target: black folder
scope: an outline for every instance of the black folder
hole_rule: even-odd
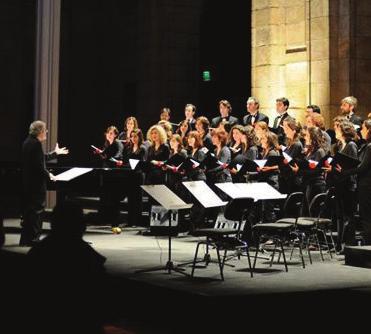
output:
[[[217,157],[213,154],[209,152],[206,156],[204,160],[202,162],[202,166],[209,170],[212,169],[219,167],[223,164],[223,163],[219,161]]]
[[[298,165],[299,169],[303,169],[302,170],[306,169],[310,169],[312,170],[317,169],[321,169],[324,167],[326,167],[328,159],[330,158],[330,155],[325,155],[325,156],[321,158],[318,162],[316,161],[304,159],[293,159],[290,163],[290,165],[294,166],[296,164]]]
[[[279,165],[283,163],[284,157],[281,155],[276,155],[274,156],[269,156],[267,157],[267,161],[265,165],[266,166],[274,166]]]
[[[129,159],[129,164],[132,170],[140,170],[144,172],[147,172],[153,168],[154,166],[151,162],[147,161],[133,159]],[[137,162],[136,166],[133,169],[133,162]]]
[[[247,159],[247,157],[246,156],[242,154],[239,154],[229,163],[228,168],[231,169],[236,168],[237,165],[243,165]]]
[[[180,167],[180,169],[185,171],[186,172],[192,170],[196,169],[194,168],[199,168],[201,164],[199,161],[190,157],[187,157]]]
[[[165,162],[166,165],[177,167],[181,165],[181,164],[185,162],[186,158],[183,156],[177,153],[172,156],[166,161]]]
[[[360,161],[359,160],[349,156],[340,152],[337,152],[335,155],[331,164],[332,166],[336,166],[338,163],[341,167],[341,168],[346,170],[349,169],[356,168],[360,163]]]

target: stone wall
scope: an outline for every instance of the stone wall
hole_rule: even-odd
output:
[[[356,95],[359,99],[359,112],[364,117],[371,109],[371,97],[369,93],[371,86],[371,79],[368,74],[371,69],[371,2],[364,0],[357,1],[319,0],[254,0],[252,6],[252,94],[258,97],[261,102],[261,109],[273,119],[275,115],[275,99],[283,95],[290,100],[290,113],[303,122],[305,107],[309,104],[316,104],[320,106],[328,127],[332,119],[338,112],[340,98],[349,95]]]

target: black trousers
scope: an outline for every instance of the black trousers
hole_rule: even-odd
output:
[[[45,204],[45,199],[46,193],[41,193],[37,194],[29,195],[24,196],[23,209],[23,215],[21,225],[22,226],[20,244],[26,244],[38,239],[40,236],[42,231],[42,227],[41,214],[44,210]]]
[[[356,195],[354,191],[351,191],[342,187],[335,188],[336,204],[337,230],[338,235],[337,246],[338,249],[341,249],[341,245],[344,243],[348,245],[355,245],[355,233],[354,218],[356,199]]]

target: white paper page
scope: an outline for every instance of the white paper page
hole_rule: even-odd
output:
[[[204,181],[189,181],[187,182],[182,182],[187,189],[191,192],[193,196],[195,196],[198,201],[206,208],[223,206],[227,204],[227,202],[223,202]]]
[[[242,190],[243,190],[246,197],[250,197],[254,198],[255,201],[261,200],[278,199],[283,199],[287,197],[287,195],[286,194],[282,194],[279,192],[274,188],[267,183],[263,182],[258,182],[254,183],[235,183],[236,186]]]
[[[201,164],[196,161],[192,159],[190,159],[193,164],[196,168]]]
[[[268,160],[264,159],[262,160],[254,160],[254,161],[260,168],[264,167],[267,161]]]
[[[292,157],[287,154],[288,153],[283,152],[283,155],[285,159],[289,162],[293,161],[292,160]]]
[[[215,184],[215,185],[230,197],[233,199],[240,198],[245,198],[250,196],[246,196],[246,192],[242,189],[236,186],[236,184],[229,182],[225,182],[227,183],[219,183]],[[253,198],[252,196],[249,197]]]
[[[309,161],[309,163],[314,165],[317,166],[318,162],[313,160],[309,160],[311,159],[307,160]]]
[[[132,170],[134,170],[139,162],[141,160],[133,159],[129,159],[129,164]]]
[[[142,189],[144,190],[167,210],[175,210],[188,208],[192,207],[192,204],[187,204],[168,188],[164,185],[141,185]]]
[[[91,168],[82,168],[76,167],[68,170],[55,176],[57,182],[58,181],[69,181],[79,176],[87,173],[91,171],[93,169]]]

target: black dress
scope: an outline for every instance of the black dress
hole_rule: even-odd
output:
[[[165,161],[169,159],[170,154],[170,150],[167,144],[163,144],[158,147],[157,151],[153,145],[149,146],[148,152],[147,161],[150,162],[153,160],[160,161]],[[163,169],[156,166],[151,166],[149,171],[147,172],[146,179],[146,184],[165,184],[166,182],[165,177],[166,173],[163,170]]]
[[[313,169],[307,168],[309,169],[299,170],[299,175],[303,175],[303,186],[305,190],[305,194],[307,203],[307,209],[311,201],[317,194],[322,193],[326,191],[326,185],[324,176],[324,172],[320,169]],[[305,158],[307,161],[312,160],[318,162],[326,155],[323,148],[320,148],[306,155]]]
[[[282,164],[280,165],[279,186],[280,192],[284,194],[290,194],[296,192],[303,191],[302,181],[302,177],[296,173],[294,173],[289,165]],[[304,157],[303,153],[303,146],[299,139],[283,151],[293,159],[301,159]]]
[[[371,143],[363,145],[358,152],[358,157],[361,162],[357,168],[345,171],[344,170],[344,175],[348,175],[357,174],[358,178],[358,194],[360,215],[363,228],[363,234],[365,242],[368,246],[371,244],[371,181]]]
[[[118,186],[117,181],[110,173],[106,173],[108,174],[104,174],[104,182],[101,191],[99,213],[100,218],[103,223],[107,223],[114,227],[118,227],[120,222],[119,220],[120,216],[120,200],[124,197],[123,190]],[[118,140],[114,140],[111,145],[107,140],[104,145],[104,150],[100,155],[102,159],[102,164],[103,168],[115,168],[117,167],[115,162],[110,160],[112,158],[118,160],[122,160],[123,148],[122,142]]]

